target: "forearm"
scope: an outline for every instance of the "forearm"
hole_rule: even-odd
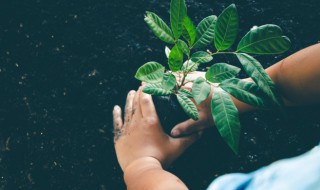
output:
[[[274,65],[270,67],[266,70],[269,75],[274,81],[283,97],[290,102],[297,105],[303,105],[320,102],[320,44],[316,44],[300,51],[290,56]]]
[[[184,190],[188,189],[182,181],[178,178],[172,174],[164,170],[163,169],[159,161],[154,158],[149,157],[145,157],[137,160],[133,162],[125,169],[124,174],[124,179],[128,190]]]
[[[300,51],[282,60],[277,63],[266,69],[266,71],[269,76],[273,81],[277,87],[283,99],[286,106],[305,105],[320,102],[320,44],[316,44]],[[251,106],[236,99],[232,97],[235,104],[238,109],[240,113],[244,112],[256,109],[256,108]],[[245,80],[251,80],[250,78],[248,79],[242,79]]]

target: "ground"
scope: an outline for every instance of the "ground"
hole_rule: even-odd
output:
[[[52,1],[36,0],[30,1],[12,0],[1,3],[0,12],[0,189],[6,190],[19,189],[83,189],[102,190],[125,189],[120,168],[117,163],[113,148],[111,110],[115,104],[123,105],[127,91],[138,87],[139,82],[133,77],[137,68],[147,61],[157,61],[165,65],[164,44],[153,36],[143,20],[144,10],[154,11],[168,23],[169,1],[148,1],[84,0]],[[243,115],[241,119],[243,129],[240,148],[240,155],[236,156],[231,153],[212,128],[205,133],[204,138],[195,145],[169,169],[174,172],[193,189],[205,189],[213,178],[228,172],[250,171],[280,158],[294,156],[306,151],[316,144],[320,138],[320,129],[319,106],[288,109],[288,121],[270,112],[254,112]],[[320,39],[320,26],[314,23],[319,23],[319,0],[299,1],[283,1],[243,0],[239,1],[187,0],[189,15],[196,24],[203,18],[212,14],[218,14],[227,6],[233,2],[237,4],[241,21],[238,41],[252,26],[269,23],[278,24],[292,41],[292,46],[289,52],[280,56],[261,56],[257,57],[265,67],[302,48],[317,43]],[[229,61],[236,64],[231,57]],[[225,58],[220,56],[217,61]]]

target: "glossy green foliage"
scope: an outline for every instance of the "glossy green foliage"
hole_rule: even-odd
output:
[[[173,92],[169,90],[164,89],[162,85],[163,84],[146,84],[143,88],[143,92],[149,94],[159,96],[161,96],[173,94]]]
[[[158,83],[162,81],[163,79],[164,72],[165,68],[160,64],[156,62],[149,62],[140,67],[136,73],[135,78],[141,81],[149,83]]]
[[[211,86],[206,80],[201,77],[198,77],[193,83],[192,90],[192,94],[195,101],[197,105],[198,105],[206,99],[207,99],[211,91]]]
[[[231,52],[226,50],[231,49],[238,35],[239,19],[236,7],[233,3],[225,9],[217,18],[215,15],[209,16],[200,21],[196,28],[191,18],[187,16],[187,11],[185,0],[171,0],[170,9],[170,20],[171,30],[160,17],[150,11],[146,13],[145,20],[155,35],[163,41],[173,45],[165,48],[165,54],[168,59],[169,71],[165,72],[165,68],[161,65],[155,62],[150,62],[140,67],[136,74],[136,78],[149,83],[144,87],[143,91],[149,94],[156,95],[170,95],[175,94],[180,104],[189,117],[195,120],[199,117],[196,105],[200,104],[207,99],[211,91],[212,85],[215,85],[211,101],[211,111],[217,127],[222,137],[235,153],[237,153],[241,126],[238,116],[238,111],[234,104],[230,95],[247,104],[265,109],[282,109],[283,102],[276,90],[275,86],[258,61],[247,53],[262,55],[275,54],[282,53],[290,48],[290,40],[286,37],[282,35],[282,30],[276,25],[269,24],[258,27],[254,27],[242,38],[237,47],[237,51]],[[216,63],[209,67],[205,75],[205,79],[200,77],[195,80],[192,75],[187,75],[191,72],[198,70],[199,66],[212,61],[214,56],[223,54],[228,55],[236,55],[243,67],[246,74],[252,78],[253,82],[235,78],[240,73],[241,69],[235,66],[224,63]],[[193,83],[191,92],[183,87],[185,85],[191,82]],[[184,85],[177,82],[176,75],[180,75],[179,81],[183,81]],[[199,48],[209,48],[208,50]],[[211,50],[215,47],[216,51]]]
[[[235,78],[231,79],[229,79],[222,82],[219,86],[224,90],[239,100],[255,107],[266,108],[270,107],[270,102],[268,98],[264,95],[264,93],[255,83]]]
[[[176,82],[176,77],[172,74],[164,74],[164,76],[162,82],[161,82],[163,89],[170,90],[171,90],[176,86],[177,80]]]
[[[189,46],[192,46],[195,40],[196,36],[196,30],[194,25],[190,18],[187,16],[186,16],[182,24],[183,25],[183,29],[182,34],[183,38],[188,42]]]
[[[185,2],[185,0],[171,0],[170,9],[170,18],[171,26],[174,36],[176,40],[182,35],[184,27],[183,24],[184,21],[186,16],[187,16],[187,10]]]
[[[183,54],[182,49],[181,51],[178,45],[175,45],[172,49],[169,55],[169,66],[170,70],[175,72],[176,71],[180,70],[180,69],[183,64]]]
[[[214,40],[216,49],[220,51],[221,50],[225,50],[231,47],[233,44],[237,36],[238,30],[239,21],[238,20],[238,15],[236,7],[234,4],[232,4],[224,10],[218,18],[217,21],[215,28],[215,36]]]
[[[181,106],[187,115],[194,120],[198,120],[199,117],[197,109],[193,102],[186,96],[184,94],[180,93],[178,93],[177,96],[178,101]]]
[[[188,45],[183,41],[182,40],[178,40],[177,44],[180,49],[185,55],[189,56],[190,53]]]
[[[242,39],[239,43],[237,48],[237,52],[242,52],[256,54],[264,55],[271,54],[278,54],[282,53],[286,51],[290,48],[291,44],[290,40],[286,36],[282,36],[282,31],[280,27],[272,24],[269,24],[258,27],[255,27],[248,32]]]
[[[214,32],[217,19],[217,17],[213,15],[208,17],[207,17],[201,21],[198,25],[196,29],[196,38],[193,48],[202,48],[208,46],[213,43],[214,39]]]
[[[185,89],[179,89],[178,93],[183,95],[189,98],[193,98],[193,95],[189,90]]]
[[[233,78],[239,73],[241,69],[237,67],[224,63],[217,63],[213,65],[212,65],[206,73],[205,76],[207,80],[213,83],[219,83],[227,79]]]
[[[169,49],[166,45],[165,49],[165,53],[167,58],[169,58],[170,52],[171,52],[170,47]]]
[[[199,63],[196,63],[190,60],[188,60],[183,64],[182,69],[183,71],[188,72],[192,72],[197,70],[199,65]]]
[[[237,109],[228,93],[224,92],[222,89],[218,88],[217,87],[214,91],[212,98],[211,105],[211,109],[213,118],[215,122],[215,124],[220,134],[225,141],[235,153],[238,153],[238,147],[240,134],[240,130],[241,128]]]
[[[204,51],[197,51],[199,52],[195,52],[193,55],[192,53],[191,60],[192,61],[199,64],[207,63],[211,61],[213,59],[211,55],[208,53]]]
[[[272,80],[270,78],[261,65],[256,59],[249,55],[244,53],[240,53],[236,55],[243,66],[245,71],[266,95],[273,101],[275,105],[280,106],[281,106],[281,104],[278,100],[276,95],[274,93],[274,89],[275,87]]]
[[[158,16],[154,13],[150,12],[147,11],[144,19],[145,21],[156,36],[163,41],[170,44],[174,44],[174,38],[171,30],[163,20]]]

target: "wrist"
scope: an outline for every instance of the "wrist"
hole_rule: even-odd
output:
[[[148,171],[155,170],[162,170],[162,167],[160,161],[155,158],[151,157],[141,157],[143,158],[139,158],[131,162],[124,170],[124,180],[127,185],[130,184],[137,183],[138,179]]]

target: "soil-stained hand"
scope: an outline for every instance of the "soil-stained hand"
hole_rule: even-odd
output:
[[[199,105],[197,105],[197,108],[199,112],[199,119],[196,121],[192,119],[190,119],[178,124],[172,129],[171,134],[171,135],[175,137],[187,135],[192,134],[196,132],[202,131],[204,129],[215,125],[211,114],[211,100],[214,89],[213,85],[212,84],[212,89],[210,94],[206,100],[204,101]],[[197,79],[198,77],[202,77],[205,78],[205,72],[191,72],[187,77],[187,81],[193,81]],[[188,82],[184,87],[190,90],[191,90],[192,84],[191,82]]]
[[[114,131],[115,134],[114,139],[115,147],[118,160],[123,172],[129,164],[138,159],[146,157],[152,157],[158,160],[163,166],[167,166],[172,162],[189,146],[200,136],[197,134],[182,138],[173,138],[165,134],[163,131],[156,112],[151,96],[142,92],[141,86],[138,91],[130,91],[128,94],[125,108],[124,123],[122,119],[121,109],[119,106],[115,106],[113,111]]]

